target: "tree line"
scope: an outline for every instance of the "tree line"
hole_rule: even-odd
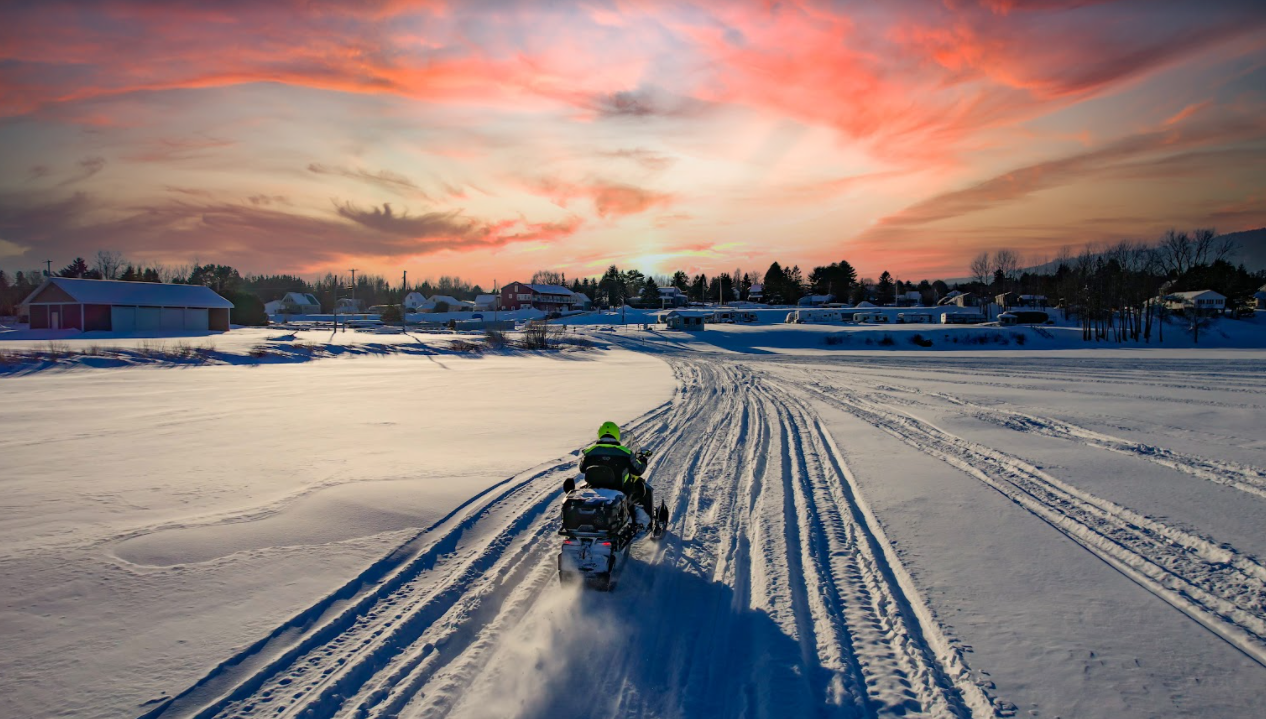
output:
[[[538,270],[530,283],[562,286],[591,298],[597,307],[660,307],[660,287],[675,287],[691,302],[757,301],[771,305],[795,304],[808,295],[829,296],[835,301],[855,304],[866,301],[883,307],[902,299],[929,307],[955,290],[973,295],[977,305],[986,306],[998,295],[1042,295],[1050,306],[1081,322],[1087,340],[1150,341],[1154,329],[1159,340],[1169,313],[1167,305],[1154,299],[1173,292],[1210,289],[1225,295],[1232,313],[1251,307],[1254,291],[1266,281],[1266,272],[1251,273],[1230,261],[1238,248],[1208,228],[1189,232],[1172,230],[1154,243],[1123,241],[1107,247],[1085,247],[1078,255],[1063,249],[1054,261],[1023,271],[1018,253],[1008,249],[980,253],[968,263],[969,278],[952,286],[942,280],[903,281],[884,270],[877,280],[861,276],[847,259],[812,268],[806,275],[798,264],[787,267],[775,260],[764,272],[736,269],[711,276],[679,270],[669,275],[653,275],[612,265],[599,276],[568,279],[562,271]],[[314,281],[290,274],[244,275],[231,266],[215,264],[146,265],[125,261],[118,252],[100,251],[91,263],[80,257],[53,273],[57,276],[206,285],[235,303],[235,324],[266,324],[262,304],[291,292],[310,293],[327,309],[341,298],[354,297],[369,305],[399,305],[409,291],[471,300],[486,292],[480,285],[452,276],[394,285],[380,275],[328,273]],[[42,282],[44,271],[17,271],[12,277],[0,270],[0,315],[13,315],[17,304]],[[1202,321],[1196,316],[1191,330],[1198,333]]]

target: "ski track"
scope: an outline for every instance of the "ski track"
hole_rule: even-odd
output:
[[[956,436],[910,414],[886,408],[852,387],[823,384],[806,371],[795,387],[828,404],[844,410],[929,455],[939,459],[982,481],[1040,518],[1160,598],[1198,622],[1266,667],[1266,567],[1228,544],[1165,524],[1079,489],[1014,456]],[[1194,463],[1187,466],[1190,472],[1202,471]]]
[[[841,452],[806,400],[782,381],[736,362],[667,354],[680,385],[672,400],[628,427],[654,454],[648,476],[672,515],[664,541],[638,543],[616,593],[580,593],[559,587],[556,576],[557,510],[563,479],[574,471],[576,457],[566,456],[509,479],[471,500],[335,592],[212,670],[207,676],[143,717],[285,717],[646,716],[989,717],[996,709],[940,627],[864,500]],[[577,694],[568,677],[597,674],[610,695]],[[525,670],[531,678],[518,695],[506,688]]]

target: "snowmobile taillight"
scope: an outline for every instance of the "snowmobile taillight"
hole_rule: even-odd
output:
[[[604,546],[611,546],[611,542],[607,541],[600,543]]]
[[[564,539],[564,544],[573,544],[573,541],[570,539],[566,539],[565,541]]]

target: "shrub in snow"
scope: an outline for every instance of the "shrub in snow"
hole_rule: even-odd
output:
[[[1012,339],[1019,345],[1023,346],[1026,341],[1026,336],[1018,333],[1012,334]]]
[[[850,339],[844,334],[828,335],[824,340],[824,344],[830,346],[834,346],[846,344]]]
[[[498,349],[504,347],[506,343],[506,337],[504,332],[490,329],[485,331],[485,343],[488,347]]]
[[[561,326],[551,326],[546,321],[534,320],[528,323],[524,329],[521,345],[524,349],[549,349],[557,345],[561,337],[562,331]]]
[[[885,334],[883,338],[879,342],[879,346],[891,346],[896,343],[890,335]]]
[[[931,347],[933,344],[932,340],[924,338],[921,334],[916,334],[909,339],[911,343],[921,347]]]

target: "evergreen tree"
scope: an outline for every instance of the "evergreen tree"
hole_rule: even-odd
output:
[[[659,287],[653,278],[647,277],[644,282],[641,292],[641,300],[646,306],[654,308],[660,305]]]
[[[877,287],[877,295],[878,303],[882,306],[890,304],[895,301],[895,286],[892,276],[888,271],[884,271],[881,275]]]
[[[161,278],[156,268],[146,268],[141,274],[140,281],[152,283],[161,283]]]
[[[702,302],[705,301],[708,291],[708,280],[704,272],[696,275],[692,281],[688,295],[692,301]]]
[[[673,275],[671,284],[683,293],[687,292],[689,287],[690,279],[687,273],[681,270],[677,270]]]
[[[58,276],[65,278],[83,278],[89,270],[84,258],[78,257],[59,272]]]
[[[765,301],[770,305],[784,304],[788,301],[787,284],[787,277],[779,263],[775,261],[770,266],[763,277],[763,285]]]
[[[140,280],[140,275],[132,264],[128,264],[119,279],[123,281],[135,282]]]
[[[599,292],[605,300],[608,306],[613,307],[621,303],[625,298],[625,287],[621,273],[615,265],[610,265],[599,282]]]

